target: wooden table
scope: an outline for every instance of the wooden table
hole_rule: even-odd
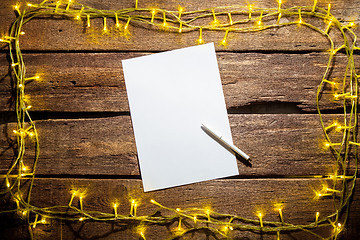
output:
[[[135,198],[141,201],[137,214],[148,214],[157,209],[148,201],[152,199],[171,208],[208,207],[219,212],[235,214],[256,219],[255,211],[261,207],[265,212],[264,221],[279,221],[279,215],[273,208],[274,202],[284,202],[283,216],[286,222],[297,224],[307,224],[314,220],[317,211],[325,215],[333,212],[332,199],[314,200],[314,189],[319,188],[325,180],[313,178],[309,176],[330,174],[336,162],[330,151],[321,148],[323,135],[316,109],[316,92],[329,56],[323,51],[329,48],[328,41],[315,32],[304,27],[275,28],[260,33],[230,34],[228,47],[217,46],[217,55],[234,143],[252,157],[253,167],[248,167],[238,161],[240,176],[204,182],[147,193],[143,192],[121,63],[125,59],[193,45],[198,37],[198,31],[181,34],[159,31],[139,25],[130,25],[131,38],[107,36],[89,32],[83,25],[73,21],[43,18],[25,25],[21,44],[28,74],[40,74],[41,79],[27,84],[26,89],[32,107],[31,114],[39,131],[41,151],[31,203],[40,206],[66,205],[70,201],[72,188],[87,188],[82,207],[111,213],[113,200],[119,199],[119,214],[128,214],[130,210],[129,199]],[[38,226],[34,231],[35,239],[139,239],[139,235],[118,223],[79,222],[75,223],[50,221],[50,224]],[[7,48],[3,47],[0,53],[0,171],[5,173],[14,157],[14,146],[16,138],[11,132],[15,128],[14,93],[12,80],[8,77],[9,68]],[[223,5],[246,4],[235,0],[219,1],[182,1],[140,0],[139,6],[148,7],[153,6],[176,10],[179,4],[189,11]],[[28,236],[27,226],[11,214],[1,218],[0,234],[10,239],[22,239]],[[357,186],[350,209],[349,221],[342,235],[343,239],[359,239],[360,195]],[[341,0],[332,3],[332,14],[345,22],[359,17],[360,0]],[[341,117],[341,105],[331,100],[331,89],[324,89],[321,105],[326,123]],[[15,18],[12,7],[16,2],[12,0],[2,0],[0,4],[1,32],[7,32],[11,23]],[[133,1],[117,1],[86,0],[78,2],[100,9],[116,9],[133,7]],[[146,239],[160,239],[169,237],[176,222],[170,226],[153,226],[146,231]],[[237,231],[233,236],[237,239],[276,239],[276,235]],[[205,32],[203,36],[206,42],[219,42],[223,37],[223,32]],[[314,237],[302,232],[281,235],[281,239],[311,239]],[[335,68],[345,68],[346,56],[340,52],[336,57]],[[253,4],[259,7],[276,7],[277,3],[272,0],[260,0]],[[312,5],[313,1],[289,1],[283,6]],[[6,208],[15,204],[10,198],[3,198],[0,203],[1,208]],[[205,233],[201,232],[187,237],[197,239],[214,239]],[[29,148],[25,161],[31,161],[33,149]],[[93,26],[102,27],[101,19],[92,21]],[[341,78],[342,72],[333,71],[332,78]],[[319,1],[319,6],[326,7],[329,1]],[[354,172],[354,165],[350,164],[348,172]],[[318,231],[325,236],[330,229]],[[354,30],[360,36],[360,26]],[[79,204],[76,198],[73,204]]]

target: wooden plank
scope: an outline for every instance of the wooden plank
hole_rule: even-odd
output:
[[[295,224],[308,224],[314,221],[315,212],[320,211],[320,218],[334,212],[331,198],[326,199],[314,200],[314,193],[311,188],[321,188],[323,181],[315,179],[240,179],[216,180],[199,183],[147,193],[143,193],[142,189],[141,180],[94,180],[88,179],[84,180],[74,179],[36,179],[33,191],[32,204],[41,207],[57,205],[68,205],[71,196],[70,190],[76,188],[87,191],[83,202],[84,210],[94,210],[112,213],[111,205],[115,200],[119,201],[118,214],[129,214],[130,206],[129,199],[136,199],[140,201],[137,211],[138,216],[151,214],[158,208],[148,202],[152,199],[168,207],[185,209],[195,207],[204,208],[208,207],[217,212],[234,214],[256,220],[255,211],[260,208],[265,212],[264,221],[280,221],[278,213],[274,209],[273,203],[284,202],[283,214],[285,222]],[[97,237],[104,239],[139,239],[139,235],[134,232],[134,228],[127,229],[118,224],[89,222],[81,223],[63,223],[62,227],[59,222],[51,220],[49,225],[39,225],[34,229],[35,239],[51,239],[61,236],[65,239],[69,239],[85,237],[89,239]],[[147,229],[145,236],[149,239],[165,239],[171,236],[171,230],[176,227],[177,221],[170,226],[154,225]],[[350,210],[350,222],[356,223],[360,216],[360,193],[356,190]],[[238,239],[256,239],[260,236],[250,232],[239,231],[233,231],[231,237]],[[282,234],[280,239],[313,239],[315,237],[303,232],[298,233]],[[354,225],[346,227],[347,239],[355,239],[360,236],[359,229]],[[193,239],[210,239],[202,232],[189,237]],[[326,237],[331,233],[332,229],[320,229],[319,233]],[[274,235],[263,234],[261,239],[275,239]],[[184,220],[183,227],[187,224],[193,225],[192,221]],[[79,205],[78,200],[76,197],[73,202],[74,207]],[[162,215],[168,215],[173,213],[162,210]],[[19,234],[24,236],[26,231]]]
[[[37,174],[56,175],[126,175],[139,176],[139,172],[136,147],[130,117],[126,116],[109,117],[109,118],[37,121],[36,125],[39,133],[41,150],[40,158],[37,168]],[[229,117],[234,143],[251,156],[253,164],[251,168],[238,161],[238,165],[241,176],[287,176],[318,175],[329,174],[334,171],[335,161],[329,150],[322,149],[323,134],[320,125],[318,116],[313,114],[232,114]],[[3,161],[0,162],[2,171],[6,170],[14,156],[13,150],[10,145],[15,142],[15,137],[12,131],[16,124],[2,124],[0,128],[2,135],[0,143]],[[30,142],[25,159],[25,163],[30,165],[33,160],[33,150]],[[341,123],[342,115],[327,115],[324,120],[326,124],[330,125],[330,121],[338,118]],[[341,135],[333,130],[330,134],[335,143]]]
[[[26,86],[27,102],[33,106],[32,111],[79,112],[118,112],[129,111],[125,86],[122,69],[121,60],[129,58],[142,56],[149,53],[41,53],[37,54],[23,54],[27,68],[27,76],[32,76],[38,73],[41,77],[40,81],[27,82]],[[279,112],[279,107],[271,108],[271,104],[277,103],[282,105],[282,111],[286,113],[299,113],[303,111],[316,112],[316,93],[319,82],[320,83],[328,61],[328,53],[293,54],[231,53],[218,52],[217,55],[226,103],[230,112]],[[0,56],[0,76],[4,76],[0,89],[0,110],[5,111],[14,108],[14,97],[10,78],[6,76],[9,70],[6,58],[4,54]],[[341,109],[340,101],[335,101],[330,95],[334,93],[333,89],[327,84],[323,90],[322,98],[320,102],[322,109]],[[340,83],[347,63],[347,58],[340,54],[336,59],[335,67],[328,79],[333,80]],[[342,89],[340,84],[337,89]],[[357,55],[356,61],[360,60]]]
[[[62,21],[56,20],[44,19],[40,20],[34,20],[25,25],[23,30],[27,33],[21,42],[22,49],[31,50],[96,50],[103,50],[107,51],[118,50],[145,50],[160,51],[194,45],[198,36],[198,32],[185,33],[180,35],[175,33],[166,33],[156,30],[151,30],[147,25],[139,27],[131,26],[130,30],[132,35],[130,40],[115,34],[116,37],[106,37],[101,32],[102,27],[101,19],[92,21],[92,25],[97,27],[95,31],[88,31],[83,28],[83,24],[73,21],[66,20]],[[261,33],[229,34],[229,45],[225,50],[243,51],[252,50],[283,51],[325,50],[330,47],[329,42],[321,35],[308,28],[294,26],[284,28],[267,30]],[[360,5],[359,0],[347,1],[343,0],[334,2],[328,0],[317,3],[319,7],[326,8],[328,3],[332,2],[332,13],[338,18],[346,21],[357,19]],[[220,2],[214,0],[210,1],[188,1],[180,3],[189,10],[204,9],[216,6],[247,5],[245,1],[241,2],[234,0],[229,0]],[[7,33],[10,23],[15,19],[12,7],[17,1],[11,0],[5,0],[0,3],[0,16],[3,20],[0,32]],[[101,1],[87,1],[80,2],[99,9],[112,9],[129,8],[134,6],[135,1],[123,1],[112,0],[105,3]],[[160,7],[173,10],[178,8],[179,2],[174,0],[165,2],[160,0],[144,0],[139,2],[139,7]],[[204,32],[204,38],[206,42],[220,42],[223,38],[224,32]],[[283,4],[284,8],[295,6],[313,6],[313,0],[298,0],[296,1],[288,1]],[[277,8],[276,0],[261,0],[254,3],[258,7]],[[335,38],[335,42],[340,46],[343,42],[338,31],[332,31],[331,36]],[[319,20],[316,25],[325,30],[327,24]],[[292,19],[283,17],[282,22],[296,21],[296,16]],[[225,22],[229,19],[218,17],[221,21]],[[26,5],[24,0],[19,0],[22,6]],[[304,21],[313,21],[304,17]],[[220,45],[216,47],[224,50]],[[109,20],[109,26],[113,23]],[[359,33],[359,29],[354,30]],[[38,0],[33,2],[42,2]]]

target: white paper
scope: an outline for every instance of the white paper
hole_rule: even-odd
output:
[[[150,191],[235,175],[239,174],[235,156],[204,132],[201,128],[201,122],[223,136],[222,137],[232,144],[232,139],[215,51],[214,43],[202,45],[139,57],[122,61],[131,115],[135,137],[144,191]]]

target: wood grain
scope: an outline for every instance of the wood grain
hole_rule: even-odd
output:
[[[83,201],[84,208],[112,213],[111,203],[119,199],[119,214],[129,214],[130,207],[129,198],[140,199],[140,204],[137,211],[138,215],[152,214],[157,208],[149,202],[151,198],[164,205],[173,208],[209,207],[215,211],[223,213],[230,213],[256,219],[254,212],[260,208],[265,212],[264,221],[280,221],[278,214],[273,208],[274,203],[283,202],[285,207],[283,211],[284,220],[288,223],[299,224],[308,224],[314,221],[315,212],[320,211],[320,218],[332,213],[332,199],[314,200],[314,194],[312,188],[321,188],[322,181],[313,179],[239,179],[215,180],[146,193],[142,192],[142,185],[140,180],[127,180],[61,179],[37,179],[33,192],[33,202],[42,207],[57,205],[67,205],[71,197],[70,190],[77,187],[82,190],[86,190],[86,196]],[[135,234],[133,229],[122,229],[121,224],[101,223],[92,222],[71,224],[67,223],[60,227],[60,222],[52,221],[50,225],[40,225],[34,230],[36,239],[49,239],[56,238],[61,235],[65,239],[81,238],[90,239],[139,239],[139,236]],[[176,222],[169,227],[163,226],[153,226],[146,231],[147,239],[165,239],[171,235],[171,230],[176,226]],[[288,234],[282,234],[280,239],[313,239],[313,236],[303,232]],[[235,231],[232,236],[236,239],[258,239],[258,236],[250,232]],[[360,216],[358,211],[351,211],[350,222],[355,223]],[[353,207],[359,206],[360,198],[358,190],[353,199]],[[200,232],[190,239],[208,239],[205,234]],[[352,237],[360,236],[359,229],[352,228]],[[320,233],[326,236],[330,233],[331,229],[320,229]],[[275,239],[274,235],[263,234],[262,239]],[[78,206],[78,199],[74,199],[73,205]],[[162,211],[163,216],[172,212]],[[193,223],[188,221],[183,222]]]
[[[129,116],[114,117],[93,119],[53,120],[37,121],[36,124],[40,138],[41,154],[36,174],[57,175],[112,175],[116,176],[125,175],[139,176],[139,172],[136,148],[131,121]],[[238,165],[241,176],[293,176],[329,174],[334,170],[335,160],[329,151],[322,148],[323,137],[318,116],[311,114],[233,114],[229,116],[234,142],[237,146],[251,156],[253,164],[251,168],[238,161]],[[3,137],[0,142],[3,161],[0,165],[3,172],[7,169],[14,155],[14,150],[8,146],[16,140],[11,131],[15,128],[15,124],[2,124],[0,128]],[[32,148],[28,147],[25,163],[31,164],[33,156]],[[330,121],[343,118],[341,115],[327,115],[324,120],[330,125]],[[336,140],[342,135],[334,131],[329,134]]]
[[[218,52],[217,55],[227,108],[230,112],[249,113],[263,112],[284,113],[299,113],[303,111],[316,112],[316,94],[317,88],[320,83],[328,61],[328,53],[293,54],[233,53]],[[38,73],[41,77],[40,81],[27,82],[26,86],[27,102],[33,106],[32,111],[79,112],[118,112],[129,111],[127,97],[123,75],[121,60],[149,54],[145,52],[141,53],[54,53],[24,54],[24,58],[27,68],[27,76],[33,76]],[[0,76],[3,76],[0,87],[0,110],[9,110],[14,108],[14,102],[11,80],[8,76],[8,65],[5,55],[0,55]],[[323,89],[320,103],[321,109],[336,110],[342,110],[341,101],[334,101],[332,95],[334,91],[328,84]],[[336,59],[332,74],[326,78],[333,80],[339,84],[335,90],[339,91],[342,87],[340,83],[345,70],[347,59],[344,55],[338,55]],[[280,104],[281,108],[271,108],[271,104]],[[357,56],[355,60],[360,60]]]
[[[101,30],[87,31],[82,24],[72,20],[45,19],[31,21],[22,28],[27,33],[21,42],[22,49],[36,51],[50,50],[54,51],[85,50],[97,51],[102,50],[108,51],[121,50],[144,50],[161,51],[194,45],[198,35],[196,31],[179,35],[175,33],[166,33],[151,29],[145,25],[129,27],[132,35],[129,40],[123,37],[108,37],[101,34],[102,19],[92,21],[92,25]],[[319,34],[308,28],[293,26],[289,27],[269,30],[260,33],[230,34],[229,46],[225,49],[219,45],[218,49],[234,51],[265,50],[270,51],[314,51],[325,50],[330,47],[329,42]],[[139,2],[139,7],[158,7],[176,10],[179,4],[190,10],[205,9],[220,5],[217,1],[177,1],[145,0]],[[349,21],[359,17],[359,0],[343,1],[331,2],[334,15],[341,20]],[[112,0],[105,3],[101,1],[81,1],[81,3],[100,9],[117,9],[134,7],[134,1],[123,1]],[[7,32],[10,24],[14,19],[12,7],[16,2],[13,0],[5,0],[0,3],[0,16],[4,20],[0,32]],[[220,42],[224,36],[224,32],[204,32],[204,38],[206,42]],[[288,1],[282,7],[313,5],[313,1],[307,0]],[[276,8],[277,4],[275,0],[256,1],[256,7]],[[220,3],[224,6],[233,5],[248,5],[246,1],[227,0]],[[339,47],[343,42],[339,32],[334,30],[331,35]],[[326,23],[320,20],[316,24],[322,29],[326,30]],[[317,3],[319,7],[327,8],[328,0]],[[298,19],[282,18],[282,22],[290,22]],[[226,22],[229,20],[219,17],[221,21]],[[23,6],[26,5],[24,0],[21,0]],[[309,22],[314,20],[303,18]]]

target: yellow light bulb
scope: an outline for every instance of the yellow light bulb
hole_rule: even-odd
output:
[[[355,22],[351,22],[346,26],[351,27],[353,28],[354,27],[356,27],[356,26]]]
[[[23,35],[25,35],[25,33],[26,32],[22,31],[18,34]]]
[[[85,218],[81,217],[80,216],[79,221],[83,221],[84,219]]]
[[[42,218],[41,221],[42,224],[46,224],[47,222],[46,223],[46,218]]]
[[[25,166],[23,166],[22,168],[22,172],[23,170],[24,172],[28,170],[29,169]]]
[[[261,229],[263,227],[263,223],[262,218],[263,218],[263,214],[260,210],[259,212],[258,210],[257,215],[259,219]]]
[[[182,210],[180,208],[176,208],[176,211],[179,212]]]

